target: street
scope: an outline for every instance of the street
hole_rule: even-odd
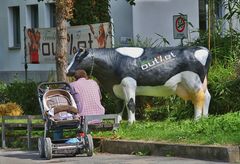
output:
[[[187,164],[213,164],[222,163],[220,162],[216,162],[197,160],[172,157],[149,156],[143,156],[112,154],[100,153],[96,153],[91,157],[87,157],[84,155],[79,155],[75,157],[58,156],[54,156],[52,160],[47,160],[39,158],[38,153],[37,151],[26,151],[0,150],[0,164],[23,164],[44,163],[54,163],[75,164],[128,164],[182,164],[180,163]]]

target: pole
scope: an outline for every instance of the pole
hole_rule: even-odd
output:
[[[211,45],[211,0],[209,0],[208,3],[208,48],[210,51]]]
[[[183,48],[183,41],[184,37],[182,37],[181,40],[181,45]]]
[[[27,78],[28,80],[27,73],[28,66],[27,59],[27,54],[26,39],[26,31],[25,33],[26,29],[26,26],[24,26],[24,61],[25,75],[25,81],[27,84]]]

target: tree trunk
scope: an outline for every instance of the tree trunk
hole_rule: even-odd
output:
[[[55,55],[56,61],[56,65],[57,81],[67,81],[67,77],[65,71],[67,67],[67,30],[65,17],[65,13],[61,11],[65,10],[64,9],[64,5],[60,4],[62,3],[61,0],[56,0],[56,57]]]
[[[215,5],[214,0],[209,0],[208,3],[208,48],[211,49],[213,41],[213,37],[215,25]]]

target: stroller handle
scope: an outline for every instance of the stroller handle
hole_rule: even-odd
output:
[[[72,93],[72,90],[69,84],[69,83],[62,81],[58,81],[60,82],[43,82],[39,84],[37,88],[39,103],[41,108],[43,119],[45,119],[44,112],[43,108],[44,109],[42,101],[43,101],[43,95],[50,89],[63,89],[69,92],[70,93]]]
[[[37,88],[38,92],[38,95],[41,96],[47,91],[45,90],[52,89],[63,89],[69,91],[71,94],[72,92],[71,93],[71,88],[69,84],[69,83],[63,81],[59,81],[57,82],[43,82],[39,84]]]

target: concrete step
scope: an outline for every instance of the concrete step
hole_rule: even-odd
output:
[[[240,160],[240,155],[239,146],[224,146],[208,145],[204,145],[172,144],[146,141],[112,140],[100,138],[97,138],[98,142],[101,147],[100,149],[103,153],[104,152],[115,154],[138,154],[138,152],[142,152],[142,154],[157,156],[170,156],[188,158],[204,160],[210,161],[229,162],[233,163],[234,162],[239,162]]]

